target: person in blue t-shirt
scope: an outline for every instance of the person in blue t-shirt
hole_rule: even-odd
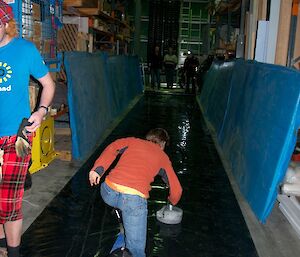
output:
[[[22,222],[23,218],[21,209],[24,190],[24,183],[30,158],[30,153],[24,157],[17,154],[15,145],[19,126],[23,118],[28,118],[28,122],[33,123],[26,127],[28,134],[28,140],[31,145],[32,133],[40,126],[43,119],[53,98],[55,90],[55,85],[49,73],[47,68],[34,44],[21,38],[17,38],[17,29],[11,7],[2,0],[0,0],[0,256],[16,257],[20,256],[19,250],[20,246],[22,229]],[[30,75],[36,78],[41,84],[43,88],[41,95],[39,108],[35,112],[31,113],[29,99],[29,85]]]

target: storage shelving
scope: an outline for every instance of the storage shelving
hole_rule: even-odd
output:
[[[70,13],[83,17],[89,17],[89,50],[90,52],[98,50],[106,50],[113,54],[127,53],[127,46],[130,36],[132,30],[128,23],[116,17],[116,13],[120,11],[119,9],[113,10],[113,8],[107,10],[103,9],[104,1],[94,1],[87,6],[86,1],[82,0],[77,0],[74,4],[73,1],[66,1],[64,4],[65,14]]]
[[[209,51],[209,43],[207,39],[209,38],[209,31],[211,19],[207,8],[209,1],[201,1],[197,2],[191,1],[183,1],[181,6],[180,19],[180,26],[178,47],[179,57],[179,64],[182,64],[184,62],[185,56],[188,51],[192,51],[194,55],[200,56],[200,55]]]

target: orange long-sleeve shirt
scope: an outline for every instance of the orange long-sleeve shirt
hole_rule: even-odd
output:
[[[164,169],[168,178],[170,190],[169,200],[173,205],[177,204],[181,197],[182,193],[182,188],[178,179],[174,171],[170,160],[166,153],[155,143],[145,140],[132,137],[125,138],[116,140],[107,147],[96,161],[92,170],[94,170],[98,167],[103,167],[105,172],[122,149],[125,150],[115,168],[113,168],[107,177],[108,180],[116,184],[132,188],[142,193],[147,199],[149,196],[149,192],[151,189],[151,184],[161,169]]]

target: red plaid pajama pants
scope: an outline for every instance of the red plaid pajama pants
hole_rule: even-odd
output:
[[[4,150],[2,172],[2,180],[0,183],[0,224],[4,224],[8,221],[14,221],[19,220],[23,218],[22,211],[22,201],[24,193],[24,185],[30,159],[31,155],[26,156],[25,158],[21,158],[16,155],[15,146],[16,136],[4,137],[0,137],[0,148]],[[30,137],[31,142],[32,137]]]

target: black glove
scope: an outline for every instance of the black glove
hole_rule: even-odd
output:
[[[33,123],[28,122],[28,119],[24,117],[19,127],[17,134],[17,138],[15,144],[16,153],[18,157],[22,157],[22,158],[29,154],[29,153],[31,149],[30,143],[27,136],[27,131],[24,127],[29,126]]]

